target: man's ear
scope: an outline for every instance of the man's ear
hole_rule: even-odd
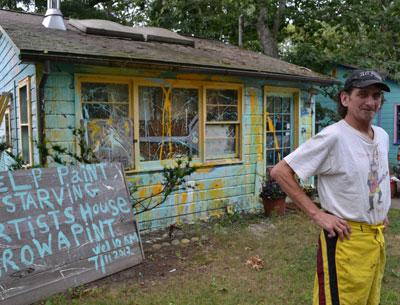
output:
[[[340,98],[341,104],[345,107],[347,107],[349,105],[349,101],[350,97],[348,93],[344,91],[343,91],[341,92],[340,93]]]

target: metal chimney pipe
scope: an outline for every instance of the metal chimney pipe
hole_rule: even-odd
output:
[[[64,22],[63,16],[60,9],[60,0],[47,0],[47,9],[44,20],[43,19],[42,25],[46,27],[47,28],[53,29],[64,30],[65,32],[66,28]]]

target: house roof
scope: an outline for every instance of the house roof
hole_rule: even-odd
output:
[[[135,66],[140,65],[147,66],[152,65],[173,67],[180,71],[190,72],[219,73],[231,75],[239,75],[278,79],[304,81],[328,85],[338,82],[334,79],[312,71],[306,68],[291,64],[284,61],[218,41],[194,38],[189,38],[194,41],[194,46],[154,41],[139,41],[124,37],[115,37],[100,35],[88,34],[71,25],[69,20],[65,19],[67,31],[56,30],[46,28],[42,25],[43,15],[0,10],[0,31],[9,37],[18,49],[22,61],[33,62],[52,60],[101,65]]]

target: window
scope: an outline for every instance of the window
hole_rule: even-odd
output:
[[[98,82],[81,82],[81,93],[82,113],[85,129],[87,131],[89,143],[97,157],[101,160],[106,160],[110,162],[115,161],[121,162],[126,168],[133,167],[133,131],[132,122],[129,117],[129,84]]]
[[[206,126],[205,135],[206,159],[209,160],[225,158],[239,158],[239,144],[240,122],[238,90],[230,89],[206,89]]]
[[[11,94],[5,93],[0,95],[0,124],[1,126],[4,120],[4,138],[2,139],[8,147],[11,147],[11,127],[10,106],[10,102]]]
[[[33,162],[33,154],[32,156],[33,149],[32,136],[31,113],[31,106],[30,83],[30,78],[26,78],[26,79],[20,82],[18,86],[18,94],[19,116],[19,152],[23,161],[26,165],[31,166]]]
[[[400,104],[396,104],[398,105],[395,105],[395,125],[394,140],[394,144],[400,144]]]
[[[140,161],[146,161],[161,160],[190,155],[194,158],[199,158],[199,90],[190,88],[169,88],[159,87],[139,86],[139,117],[140,151]]]
[[[192,156],[193,160],[199,162],[231,162],[240,161],[241,113],[241,85],[214,84],[210,86],[201,82],[190,81],[163,80],[159,82],[140,79],[130,79],[104,78],[106,81],[85,76],[78,76],[78,84],[83,119],[88,131],[89,142],[100,159],[120,161],[125,160],[124,164],[126,168],[143,168],[140,163],[147,162],[153,163],[157,167],[160,161],[174,159],[181,156]],[[123,131],[121,124],[130,125],[129,132]]]
[[[294,126],[296,125],[295,109],[298,104],[298,94],[296,89],[276,88],[267,88],[265,92],[265,120],[264,124],[265,128],[265,148],[266,168],[271,167],[280,161],[292,151],[295,145],[295,130]]]

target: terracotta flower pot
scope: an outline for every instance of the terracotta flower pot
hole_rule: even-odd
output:
[[[266,199],[263,199],[264,213],[267,217],[271,215],[272,213],[276,213],[278,216],[282,216],[285,215],[286,207],[286,205],[285,198],[281,198],[279,199],[270,200]]]

